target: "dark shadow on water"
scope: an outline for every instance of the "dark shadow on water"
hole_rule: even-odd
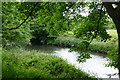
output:
[[[26,49],[29,50],[36,50],[40,52],[52,54],[54,51],[61,49],[61,47],[57,47],[52,45],[33,45],[29,46],[26,46]]]

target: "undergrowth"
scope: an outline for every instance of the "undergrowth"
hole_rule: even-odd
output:
[[[113,50],[117,50],[118,45],[117,40],[118,42],[117,34],[115,33],[110,33],[109,31],[109,33],[112,37],[112,38],[107,40],[106,42],[100,41],[100,39],[98,38],[94,39],[90,45],[88,49],[94,51],[98,51],[107,53]],[[72,47],[78,47],[82,44],[81,43],[83,40],[79,38],[74,38],[76,37],[72,34],[64,34],[66,35],[62,35],[57,38],[54,42],[50,43],[51,44],[57,45],[57,46]]]
[[[2,54],[2,68],[3,66],[2,71],[3,79],[13,78],[18,79],[18,78],[25,79],[23,78],[27,79],[25,78],[38,79],[51,80],[55,79],[59,80],[57,79],[73,79],[71,80],[75,79],[84,80],[82,79],[87,80],[97,80],[93,77],[92,77],[78,69],[77,69],[72,65],[66,63],[68,62],[58,57],[48,54],[42,53],[35,51],[29,51],[21,49],[15,49],[7,50],[3,49]]]

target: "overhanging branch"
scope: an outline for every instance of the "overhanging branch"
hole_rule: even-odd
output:
[[[33,7],[31,11],[28,16],[24,19],[22,23],[20,23],[17,27],[13,28],[8,28],[8,30],[12,30],[17,29],[20,27],[22,26],[20,25],[23,25],[32,14],[35,8],[39,3],[38,1]]]
[[[97,30],[95,31],[95,35],[93,36],[92,37],[88,44],[87,49],[91,43],[92,42],[95,37],[96,39],[99,29],[100,21],[102,17],[102,13],[103,9],[102,11],[103,5],[104,4],[102,4],[99,15],[100,16],[97,23]]]

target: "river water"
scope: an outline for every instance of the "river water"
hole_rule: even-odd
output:
[[[76,68],[78,68],[87,73],[93,76],[100,78],[109,78],[111,74],[111,78],[118,78],[118,75],[112,75],[116,73],[118,74],[118,70],[113,68],[114,67],[105,67],[105,64],[109,63],[108,62],[108,58],[107,58],[103,55],[97,53],[95,54],[90,53],[90,55],[92,58],[86,60],[86,62],[82,63],[77,62],[77,58],[79,55],[79,53],[74,51],[73,52],[69,52],[69,48],[64,48],[53,46],[47,46],[44,45],[40,46],[29,46],[28,49],[33,50],[38,50],[38,51],[46,53],[55,55],[64,59],[65,61],[66,59],[69,64],[73,64]]]

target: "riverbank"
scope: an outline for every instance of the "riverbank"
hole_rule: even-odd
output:
[[[89,80],[87,79],[92,80],[98,80],[93,77],[92,77],[84,72],[80,70],[75,68],[74,66],[67,63],[68,62],[58,57],[48,54],[38,52],[34,50],[30,51],[24,50],[25,49],[12,48],[14,49],[7,50],[3,49],[2,52],[2,68],[3,66],[2,71],[3,79],[14,78],[25,79],[23,78],[40,79],[50,79],[48,80],[55,79],[78,79],[81,80],[79,79]]]
[[[73,66],[69,64],[64,60],[55,56],[48,54],[46,54],[42,52],[33,51],[29,51],[22,49],[16,49],[18,48],[12,49],[10,47],[10,50],[7,50],[3,49],[3,67],[2,65],[3,69],[2,75],[3,73],[3,78],[29,78],[36,79],[43,78],[48,79],[46,78],[52,79],[52,78],[56,79],[61,78],[79,79],[83,78],[87,80],[93,80],[94,78],[78,69],[77,69]],[[110,35],[114,36],[109,40],[106,41],[108,42],[102,42],[98,40],[100,39],[95,39],[91,44],[89,47],[89,49],[95,50],[98,51],[100,50],[101,51],[109,52],[113,50],[117,50],[117,38],[115,34],[114,33]],[[75,36],[73,35],[62,35],[60,36],[51,44],[54,45],[68,47],[76,46],[76,47],[80,45],[81,39],[75,38]]]
[[[98,38],[94,39],[88,48],[88,51],[95,52],[96,53],[107,54],[113,50],[117,50],[118,44],[117,40],[118,41],[116,30],[109,30],[107,31],[110,35],[112,37],[105,42],[102,41]],[[64,35],[60,35],[54,42],[49,42],[48,44],[59,46],[64,47],[74,47],[72,46],[77,47],[79,47],[82,41],[83,40],[79,38],[75,38],[74,34],[72,32],[70,33],[65,33]]]
[[[80,53],[79,53],[75,51],[70,52],[70,50],[69,52],[70,48],[60,47],[48,45],[33,45],[26,48],[29,50],[36,50],[40,52],[44,52],[45,53],[54,55],[59,57],[65,60],[67,60],[68,63],[74,65],[75,67],[76,68],[81,70],[87,73],[92,76],[94,76],[98,78],[109,78],[108,74],[111,75],[116,74],[114,73],[118,73],[117,69],[114,69],[114,67],[106,67],[105,65],[109,62],[107,57],[103,54],[90,53],[91,58],[86,60],[87,61],[83,63],[79,63],[78,60],[79,59],[78,56],[80,56]],[[116,75],[110,77],[114,78],[118,78],[118,76]]]
[[[100,40],[100,38],[98,37],[92,41],[92,42],[89,46],[87,51],[84,53],[88,52],[91,53],[95,53],[95,54],[97,53],[102,54],[107,56],[105,57],[107,57],[111,60],[107,65],[107,66],[111,66],[115,68],[118,68],[117,64],[118,62],[118,38],[116,30],[107,30],[108,34],[112,37],[105,42]],[[52,45],[64,47],[73,47],[77,48],[78,46],[78,49],[81,44],[82,40],[83,39],[77,38],[76,38],[74,34],[72,33],[74,32],[69,32],[67,33],[66,33],[62,35],[61,35],[53,42],[48,43],[51,45]]]

